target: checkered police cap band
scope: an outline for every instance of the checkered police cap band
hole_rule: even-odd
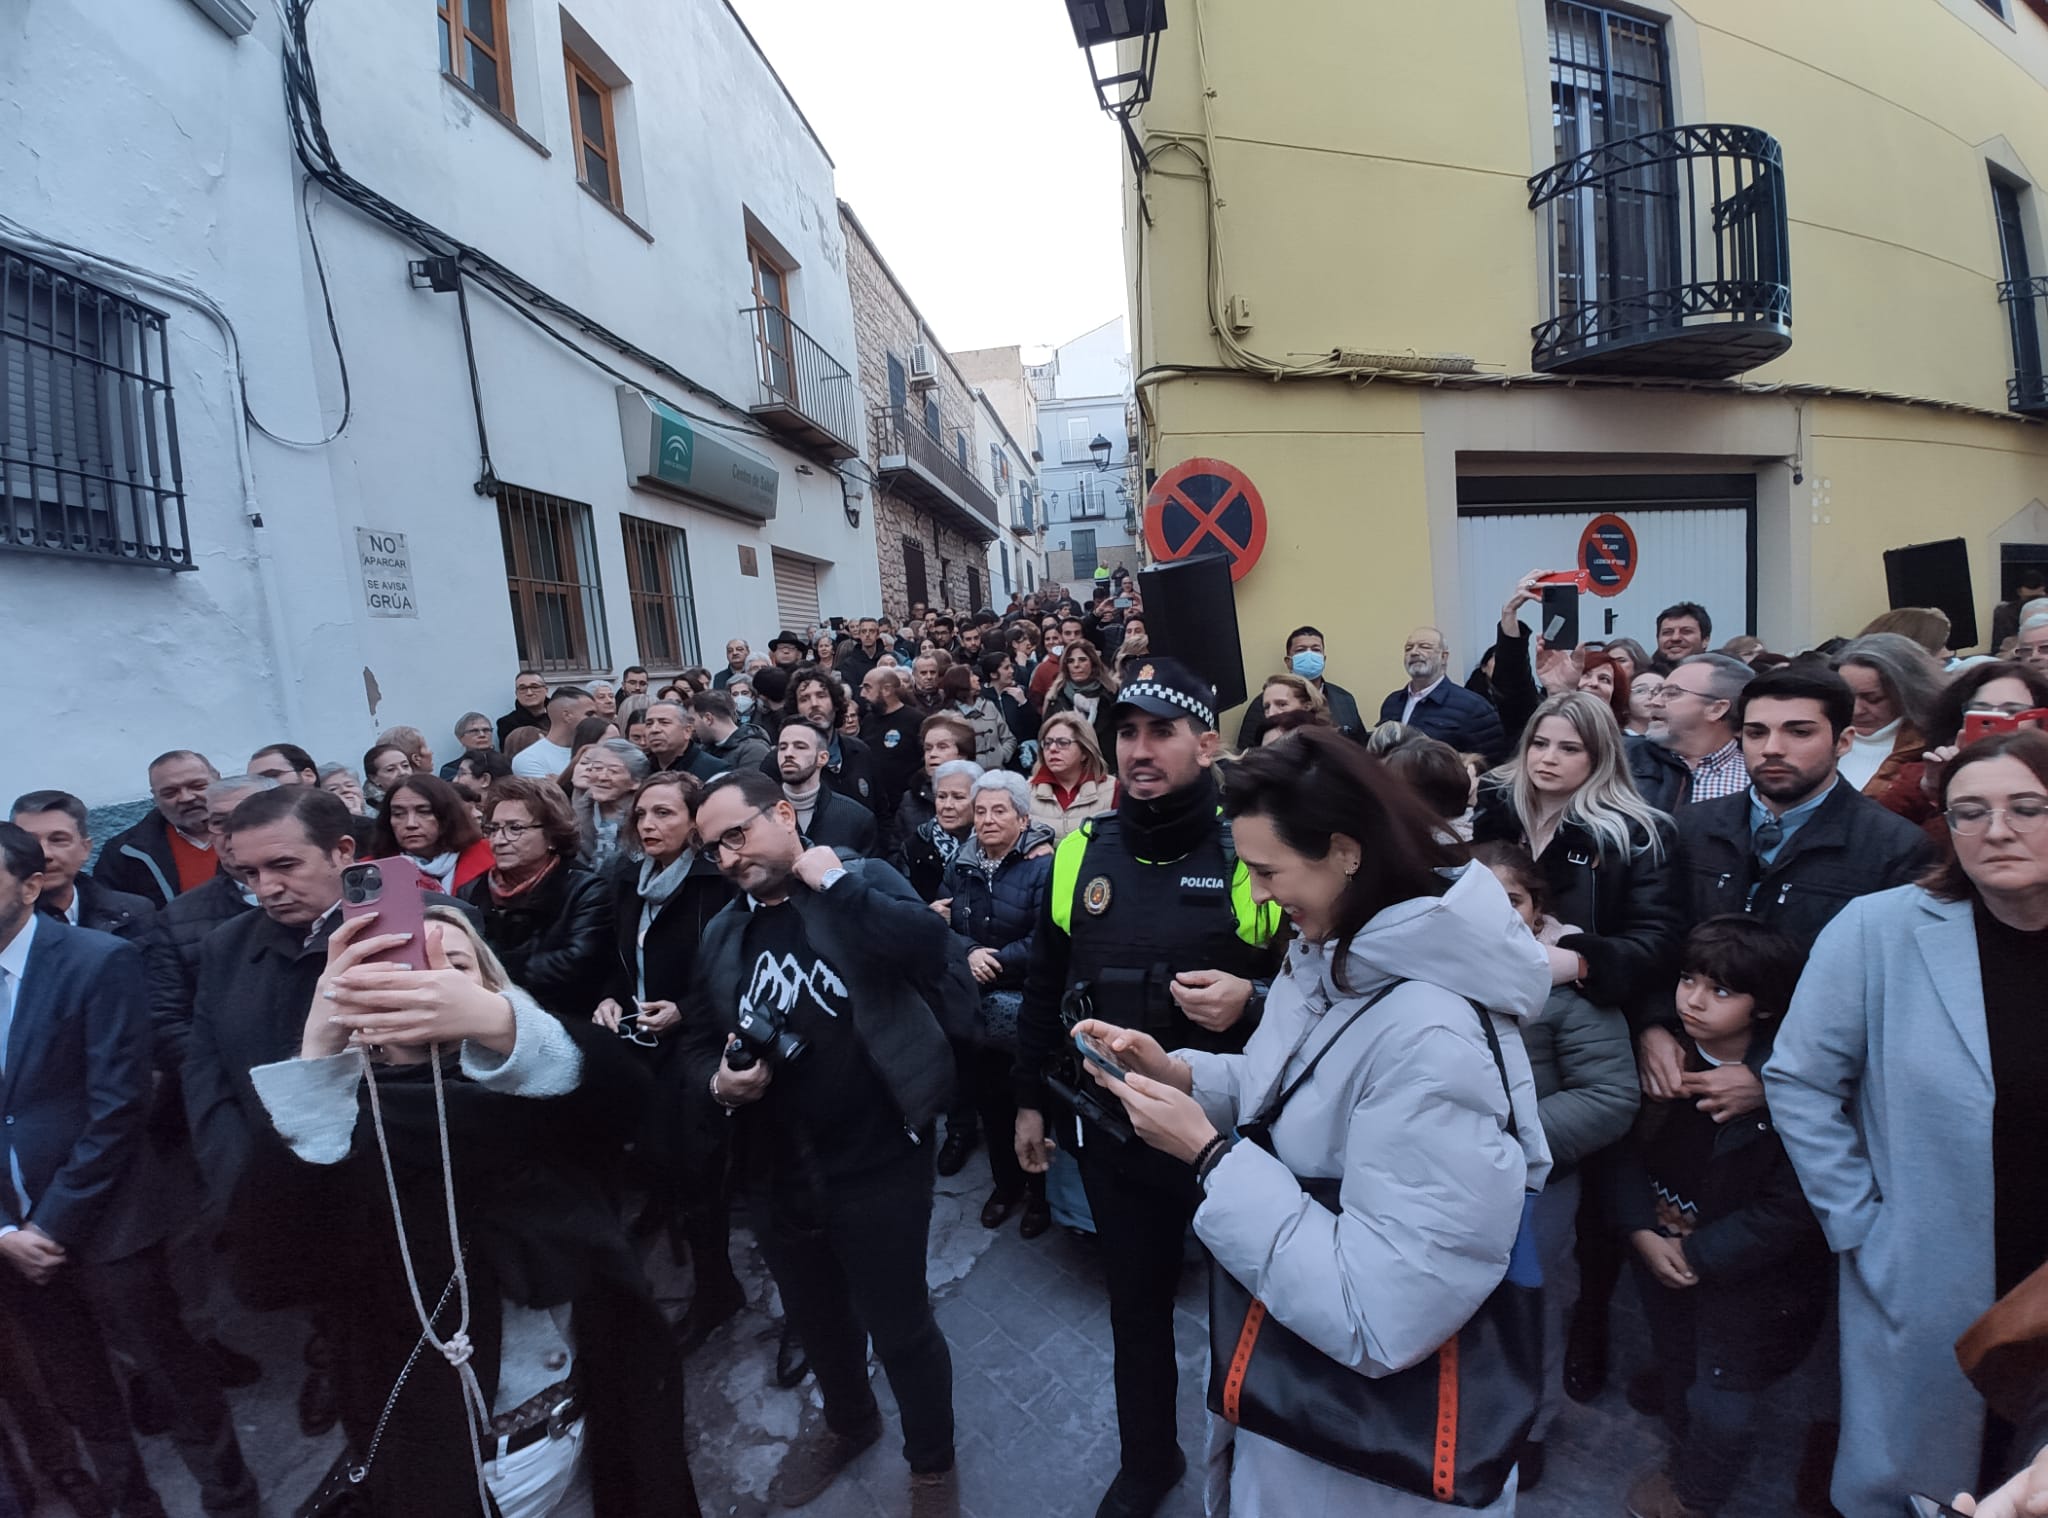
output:
[[[1213,710],[1193,694],[1155,681],[1140,681],[1123,687],[1118,696],[1119,702],[1135,702],[1139,700],[1162,700],[1184,710],[1196,718],[1206,727],[1213,729],[1216,725],[1216,716]]]

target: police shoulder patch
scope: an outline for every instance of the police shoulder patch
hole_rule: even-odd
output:
[[[1082,891],[1082,902],[1084,909],[1092,915],[1102,915],[1110,904],[1112,892],[1110,880],[1105,876],[1098,876],[1088,882]]]

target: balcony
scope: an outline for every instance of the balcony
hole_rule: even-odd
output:
[[[1680,126],[1606,143],[1530,178],[1530,207],[1544,218],[1544,242],[1554,263],[1548,319],[1533,329],[1533,368],[1543,372],[1721,379],[1748,371],[1781,355],[1791,346],[1787,207],[1780,144],[1759,129],[1730,125]]]
[[[2048,276],[2035,276],[2026,279],[2002,281],[1998,287],[1998,298],[2007,309],[2015,356],[2013,377],[2008,381],[2009,410],[2048,418],[2048,368],[2044,368],[2041,336],[2044,324],[2048,324]]]
[[[917,419],[898,408],[879,406],[870,413],[880,483],[915,504],[954,515],[958,525],[984,543],[994,536],[999,525],[997,501],[973,470]]]
[[[858,404],[854,377],[781,310],[772,306],[754,306],[740,312],[757,353],[758,400],[749,410],[764,425],[836,462],[858,455]]]

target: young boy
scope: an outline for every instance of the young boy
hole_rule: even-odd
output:
[[[1632,1402],[1644,1411],[1661,1410],[1677,1441],[1666,1463],[1642,1474],[1630,1488],[1627,1507],[1634,1518],[1705,1518],[1720,1511],[1744,1472],[1760,1392],[1792,1371],[1812,1348],[1824,1311],[1830,1254],[1766,1109],[1718,1123],[1689,1098],[1646,1101],[1617,1173],[1616,1220],[1633,1246],[1638,1284],[1651,1333],[1654,1366],[1630,1388]],[[1721,916],[1695,927],[1684,945],[1675,993],[1690,1073],[1739,1062],[1759,1072],[1802,969],[1803,955],[1793,941],[1753,917]]]

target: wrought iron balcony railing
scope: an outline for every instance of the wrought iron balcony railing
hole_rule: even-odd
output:
[[[1533,366],[1540,371],[1726,378],[1766,363],[1791,347],[1791,305],[1786,195],[1781,150],[1774,138],[1754,127],[1695,124],[1605,143],[1530,178],[1530,207],[1542,215],[1553,268],[1548,318],[1533,329]]]
[[[878,406],[870,414],[878,471],[884,483],[924,505],[953,508],[970,529],[991,537],[999,524],[996,500],[975,472],[917,419],[901,408]]]
[[[2042,332],[2048,324],[2048,276],[2034,276],[2028,279],[2001,281],[1998,287],[1998,299],[2007,309],[2014,351],[2014,372],[2007,385],[2010,410],[2035,415],[2048,415],[2048,366],[2043,363]]]
[[[751,413],[771,427],[837,460],[858,454],[858,401],[855,382],[849,371],[777,307],[761,305],[741,311],[755,348],[759,394]]]

